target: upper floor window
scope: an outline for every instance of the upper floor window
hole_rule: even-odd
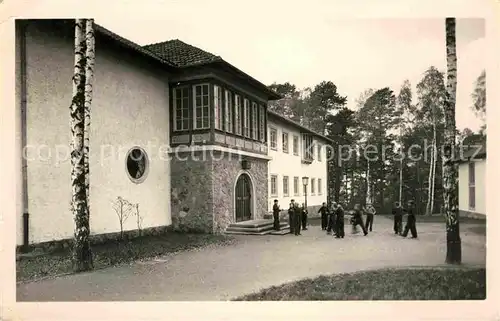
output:
[[[317,160],[320,161],[322,160],[322,146],[318,144],[317,147]]]
[[[242,133],[242,120],[241,122],[242,116],[242,111],[241,96],[237,95],[233,95],[235,96],[235,132],[237,135],[241,135]]]
[[[223,114],[222,109],[223,111],[222,100],[222,89],[220,86],[214,85],[214,111],[215,125],[215,129],[223,130]]]
[[[231,133],[233,132],[233,111],[232,106],[233,108],[232,99],[232,94],[229,90],[225,90],[225,131]]]
[[[254,102],[252,102],[252,129],[251,127],[252,133],[252,139],[257,140],[258,138],[258,128],[259,130],[258,123],[258,108],[256,103]]]
[[[244,100],[244,104],[243,123],[243,135],[246,137],[250,138],[250,105],[249,100],[245,98]]]
[[[260,112],[259,116],[260,120],[259,119],[260,127],[260,133],[259,131],[260,137],[260,141],[263,142],[265,141],[265,129],[266,125],[265,123],[266,111],[265,107],[261,105],[260,108]]]
[[[294,135],[293,138],[293,154],[295,155],[299,155],[299,137]]]
[[[193,86],[194,114],[194,129],[206,129],[210,128],[210,115],[209,92],[209,84],[202,84]]]
[[[294,196],[299,196],[299,177],[294,177],[294,185],[293,183],[294,189]]]
[[[313,148],[314,148],[313,142],[313,138],[311,135],[307,134],[303,134],[302,140],[303,144],[302,143],[303,148],[303,152],[302,156],[304,160],[307,160],[312,161],[314,158],[314,152]]]
[[[277,129],[273,128],[271,128],[269,132],[270,132],[270,148],[274,150],[277,150]]]
[[[175,88],[173,91],[173,100],[174,104],[173,109],[174,113],[173,117],[174,119],[173,123],[174,127],[174,131],[181,131],[189,129],[189,87],[184,87],[182,88]]]
[[[289,140],[288,133],[284,132],[282,134],[282,148],[284,153],[288,153],[288,148]]]
[[[318,195],[322,195],[322,179],[318,178]]]
[[[311,189],[311,195],[314,195],[315,194],[315,190],[316,184],[315,186],[316,181],[315,183],[315,178],[311,178],[311,185],[310,183]]]

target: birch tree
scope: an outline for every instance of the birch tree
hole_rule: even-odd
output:
[[[429,167],[427,200],[426,213],[428,215],[432,214],[434,207],[435,194],[436,169],[438,156],[437,153],[437,144],[438,140],[437,136],[438,128],[442,123],[443,115],[443,106],[446,95],[446,91],[444,81],[444,75],[438,70],[432,66],[425,72],[423,79],[417,84],[418,103],[420,107],[419,113],[421,114],[420,118],[424,121],[425,124],[429,124],[432,129],[431,145],[431,149]]]
[[[85,173],[85,182],[87,198],[87,203],[90,212],[90,184],[89,180],[90,176],[89,165],[90,141],[91,106],[93,94],[93,87],[92,87],[94,75],[95,55],[95,43],[93,23],[94,24],[93,19],[86,19],[85,26],[85,42],[86,46],[85,57],[86,64],[85,65],[85,100],[84,109],[85,107],[84,116],[85,120],[84,131],[84,151]]]
[[[456,100],[457,78],[456,28],[456,18],[446,18],[445,22],[446,38],[447,81],[446,86],[446,97],[444,107],[444,122],[445,120],[443,155],[442,159],[443,163],[443,186],[444,208],[446,219],[447,244],[446,263],[451,264],[461,264],[461,242],[459,228],[458,205],[458,170],[457,165],[453,160],[456,138],[455,109]]]
[[[75,19],[74,59],[73,94],[70,109],[70,122],[72,138],[71,148],[72,146],[71,159],[72,209],[75,225],[72,259],[74,272],[86,271],[93,268],[92,252],[90,246],[89,212],[86,183],[85,155],[84,143],[85,121],[85,117],[86,59],[86,38],[85,33],[86,23],[85,19]]]

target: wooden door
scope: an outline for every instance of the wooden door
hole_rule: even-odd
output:
[[[251,212],[251,200],[252,200],[250,179],[247,174],[242,174],[238,179],[236,186],[235,195],[235,212],[236,222],[251,220],[252,215]]]

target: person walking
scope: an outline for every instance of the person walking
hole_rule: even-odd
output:
[[[354,208],[353,219],[353,231],[357,231],[356,230],[357,225],[360,225],[365,237],[368,233],[364,225],[362,217],[362,212],[360,204],[355,204]]]
[[[335,211],[335,237],[338,238],[344,238],[345,234],[344,227],[344,212],[343,207],[339,204],[338,204]]]
[[[394,217],[394,227],[393,225],[394,233],[397,234],[401,234],[402,232],[402,222],[403,210],[399,202],[395,202],[394,205],[394,209],[393,207],[392,213]]]
[[[273,227],[274,225],[274,230],[279,231],[280,229],[279,215],[281,210],[277,199],[274,200],[273,211],[273,216],[274,222]]]
[[[308,215],[308,211],[307,208],[304,203],[302,203],[301,210],[301,216],[302,226],[302,230],[307,230]]]
[[[294,202],[294,233],[297,237],[297,235],[301,235],[301,221],[302,213],[303,209],[300,207],[299,206],[297,202]]]
[[[408,215],[407,216],[407,222],[404,230],[401,236],[406,237],[407,237],[409,231],[411,232],[412,238],[417,238],[416,219],[415,213],[414,202],[409,200],[408,204],[408,208],[406,211]]]
[[[327,229],[328,221],[328,210],[326,204],[326,202],[323,202],[322,205],[318,211],[321,215],[321,226],[322,230],[326,230]]]
[[[372,231],[372,230],[374,219],[374,215],[376,214],[376,210],[375,209],[371,203],[369,203],[365,209],[366,216],[365,229],[370,231],[371,233]]]
[[[290,233],[293,234],[295,233],[295,213],[294,204],[294,200],[292,199],[289,205],[288,214],[289,215],[289,219]]]
[[[335,233],[335,214],[336,202],[334,202],[328,207],[327,212],[327,216],[328,220],[327,227],[327,235],[329,235],[333,233]]]

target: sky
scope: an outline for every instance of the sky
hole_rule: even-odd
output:
[[[442,71],[446,71],[445,34],[444,18],[344,18],[322,12],[318,2],[313,6],[290,6],[280,11],[270,3],[267,7],[262,5],[248,6],[236,11],[229,9],[223,11],[211,1],[199,2],[193,7],[193,1],[170,1],[167,8],[158,4],[158,10],[145,10],[140,2],[126,2],[127,12],[137,13],[132,17],[119,10],[112,15],[100,15],[95,19],[97,23],[128,39],[142,45],[173,39],[178,39],[220,56],[225,60],[265,84],[289,82],[300,88],[313,86],[324,80],[333,82],[337,85],[339,93],[348,97],[348,107],[355,108],[355,100],[368,88],[378,89],[389,86],[397,94],[404,80],[408,79],[414,88],[413,94],[416,98],[415,87],[429,66],[435,66]],[[483,18],[458,18],[457,26],[458,81],[456,119],[459,130],[468,127],[476,131],[482,124],[469,108],[472,104],[471,96],[476,78],[485,67],[485,23]]]

